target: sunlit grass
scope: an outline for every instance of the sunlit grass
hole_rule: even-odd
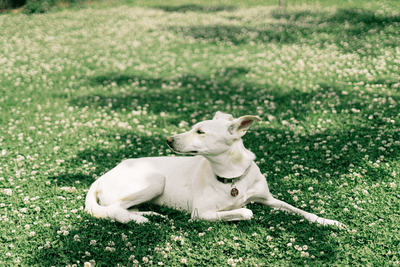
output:
[[[400,38],[400,17],[392,2],[357,9],[347,8],[344,3],[340,8],[290,7],[284,11],[275,7],[247,7],[223,2],[216,11],[200,6],[182,7],[154,5],[158,8],[120,6],[104,9],[67,10],[43,15],[0,15],[0,241],[0,266],[134,266],[141,265],[190,266],[296,266],[300,265],[319,266],[399,266],[399,162]],[[254,219],[249,222],[228,223],[192,222],[187,214],[164,207],[142,206],[169,216],[165,218],[152,217],[149,224],[138,225],[131,223],[126,225],[90,217],[83,210],[86,191],[92,182],[125,158],[172,155],[165,142],[165,137],[188,130],[192,124],[211,117],[218,110],[230,113],[236,117],[247,114],[259,115],[262,119],[244,138],[245,145],[257,155],[256,161],[269,183],[271,191],[276,197],[303,209],[346,224],[346,230],[310,224],[299,217],[254,204],[249,205],[254,212]]]

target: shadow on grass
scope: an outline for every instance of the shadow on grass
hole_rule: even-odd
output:
[[[190,12],[199,12],[210,13],[224,11],[232,11],[236,10],[237,7],[229,5],[228,6],[220,5],[202,5],[192,4],[188,4],[186,5],[170,6],[164,5],[166,6],[158,6],[154,8],[159,9],[166,11],[167,12],[183,12],[181,13]]]
[[[88,81],[89,85],[96,86],[102,85],[106,87],[112,85],[121,86],[137,84],[128,91],[115,94],[112,89],[103,92],[90,95],[85,95],[71,98],[70,103],[76,106],[102,107],[120,112],[124,109],[128,113],[139,108],[145,108],[155,115],[165,112],[172,115],[165,118],[168,123],[178,125],[181,120],[188,121],[193,117],[199,121],[206,118],[211,119],[214,113],[219,110],[229,112],[238,117],[245,113],[256,115],[258,106],[271,99],[278,105],[266,107],[266,112],[283,113],[291,106],[291,100],[289,96],[296,96],[298,100],[308,102],[313,97],[313,93],[306,93],[296,89],[290,90],[276,85],[268,84],[261,85],[245,82],[244,76],[250,71],[246,68],[240,67],[218,69],[213,77],[184,73],[172,79],[164,78],[156,78],[145,76],[128,74],[110,73],[98,76]],[[267,119],[267,114],[259,114],[262,118]],[[300,117],[307,115],[300,113]]]
[[[291,21],[302,21],[306,20],[315,21],[319,23],[329,22],[342,24],[348,22],[354,25],[362,23],[366,26],[366,30],[368,31],[368,28],[373,27],[379,26],[383,27],[387,26],[392,23],[400,22],[400,15],[396,14],[388,15],[390,14],[379,14],[375,11],[359,8],[360,9],[350,8],[340,8],[334,13],[330,15],[327,11],[303,10],[293,11],[285,9],[276,9],[271,13],[274,19],[285,19]]]
[[[101,144],[95,144],[89,149],[78,152],[74,158],[69,160],[66,164],[69,170],[74,170],[74,172],[69,174],[67,173],[54,177],[60,186],[73,186],[76,181],[80,181],[80,187],[88,189],[95,180],[93,176],[95,174],[99,177],[103,174],[117,165],[125,159],[130,158],[136,158],[154,156],[167,156],[166,149],[168,147],[164,138],[159,136],[150,137],[142,133],[133,130],[129,132],[119,135],[120,139],[115,141],[115,135],[111,134],[106,134],[102,135],[102,138],[109,142],[111,148],[106,148]],[[86,163],[90,162],[92,164],[86,168],[82,166]],[[122,149],[120,148],[121,144],[126,145],[126,147]],[[133,144],[127,145],[127,140]]]
[[[284,44],[291,43],[320,44],[321,46],[333,43],[339,46],[346,52],[357,52],[363,55],[373,55],[377,53],[377,48],[382,47],[396,47],[400,41],[397,33],[400,29],[400,15],[396,14],[378,14],[374,11],[363,9],[339,9],[335,12],[303,10],[299,11],[276,9],[271,12],[270,18],[264,14],[260,14],[255,17],[253,21],[261,21],[266,20],[266,23],[260,23],[255,26],[251,24],[247,26],[240,26],[225,24],[218,24],[203,26],[177,26],[167,27],[167,30],[175,32],[183,37],[189,36],[194,39],[203,40],[210,42],[227,42],[237,45],[246,44],[252,41],[258,43],[280,43]],[[382,35],[387,37],[382,41]],[[271,17],[276,20],[271,21]]]
[[[134,110],[146,108],[151,113],[158,116],[162,111],[170,115],[165,117],[162,123],[176,125],[182,121],[190,121],[193,117],[198,121],[211,118],[216,111],[224,111],[232,114],[237,117],[247,114],[259,115],[263,120],[267,121],[270,114],[280,115],[280,120],[290,120],[295,112],[297,121],[303,122],[317,112],[324,112],[323,108],[332,104],[339,114],[331,116],[350,115],[341,112],[346,110],[349,112],[355,109],[361,110],[365,108],[364,102],[377,97],[376,92],[363,90],[362,95],[346,83],[331,83],[321,80],[318,85],[323,89],[315,91],[311,90],[306,92],[299,88],[294,87],[289,89],[275,84],[260,84],[250,83],[245,80],[245,76],[250,70],[243,67],[217,69],[214,74],[207,76],[183,73],[172,79],[151,77],[131,74],[107,73],[90,79],[88,83],[95,87],[101,86],[109,87],[113,84],[119,87],[130,86],[128,91],[115,93],[112,89],[90,95],[86,95],[70,98],[71,105],[96,108],[102,107],[120,112],[130,112]],[[376,80],[371,80],[368,84],[385,84],[389,87],[397,82],[397,80],[383,77]],[[367,109],[372,114],[387,109],[392,112],[390,105],[381,107],[375,104]],[[400,94],[392,94],[391,98],[392,104],[400,101]],[[349,96],[342,93],[346,90],[350,91]],[[261,106],[263,113],[257,113]],[[383,121],[375,121],[380,125]],[[341,101],[336,101],[339,96]],[[293,105],[293,100],[298,103]],[[158,125],[162,127],[167,125]]]
[[[136,86],[132,90],[125,93],[116,95],[111,92],[107,92],[99,94],[75,97],[70,100],[71,104],[79,106],[105,107],[120,111],[125,108],[128,112],[142,108],[146,108],[156,115],[165,112],[173,115],[164,118],[170,124],[178,125],[181,120],[190,121],[190,117],[199,120],[211,116],[218,110],[227,110],[226,104],[229,104],[231,98],[237,98],[245,90],[251,90],[250,84],[243,87],[239,80],[250,70],[240,67],[223,69],[221,78],[211,81],[210,77],[204,77],[200,75],[184,74],[177,78],[173,79],[156,78],[134,75],[129,75],[110,73],[96,77],[89,81],[93,86],[97,86],[101,85],[106,86],[114,82],[119,86],[130,85],[136,82]],[[245,106],[251,105],[253,100],[253,96],[245,93],[240,101]],[[255,113],[256,107],[251,108],[247,107]]]

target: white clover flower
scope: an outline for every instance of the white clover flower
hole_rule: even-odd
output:
[[[47,249],[51,247],[49,240],[48,242],[47,240],[44,246],[45,249]]]
[[[129,238],[128,237],[126,234],[122,233],[121,236],[123,241],[125,241]]]
[[[299,256],[304,257],[308,258],[309,257],[309,253],[307,252],[301,251],[301,255]]]
[[[3,191],[6,195],[11,196],[12,196],[12,189],[4,189]]]
[[[105,249],[105,251],[112,253],[115,252],[116,249],[112,247],[108,247],[108,245]]]

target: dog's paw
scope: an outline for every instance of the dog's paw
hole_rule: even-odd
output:
[[[251,220],[253,217],[253,212],[251,210],[243,208],[241,211],[242,215],[242,219],[245,220]]]
[[[335,220],[333,220],[322,218],[318,218],[316,222],[320,224],[325,226],[329,225],[333,225],[337,226],[342,229],[346,228],[346,225]]]
[[[167,219],[167,216],[154,212],[150,212],[147,214],[145,215],[154,216],[158,216],[165,219],[166,217]]]
[[[346,225],[337,221],[333,221],[333,224],[331,224],[337,226],[341,229],[345,229],[348,227]]]
[[[142,216],[135,215],[132,219],[134,221],[139,224],[148,222],[150,220]]]
[[[121,223],[128,223],[132,221],[136,222],[137,223],[144,223],[149,221],[150,220],[142,216],[126,210],[123,211],[116,214],[115,215],[113,219]]]

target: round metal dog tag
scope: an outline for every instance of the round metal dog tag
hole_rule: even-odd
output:
[[[232,197],[236,197],[239,193],[239,190],[236,188],[232,188],[230,193]]]

